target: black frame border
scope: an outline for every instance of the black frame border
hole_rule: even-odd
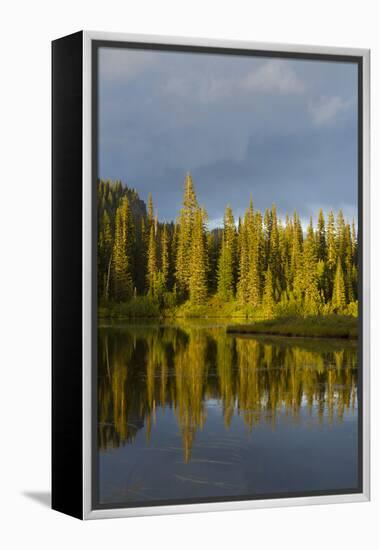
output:
[[[82,252],[82,198],[83,180],[82,175],[83,159],[82,148],[83,124],[83,31],[52,41],[52,412],[51,484],[52,488],[52,508],[80,519],[83,517],[83,394],[82,375],[83,369],[82,352],[83,348],[82,335],[83,314],[82,309],[82,277],[83,273]]]
[[[363,493],[363,319],[363,159],[363,55],[315,53],[305,53],[289,51],[268,50],[214,46],[183,45],[115,40],[96,40],[91,40],[91,107],[92,129],[91,143],[92,157],[91,161],[92,175],[92,237],[92,311],[91,342],[92,358],[91,381],[91,434],[92,510],[124,509],[211,503],[250,501],[306,497],[358,494]],[[357,126],[357,172],[358,220],[358,380],[358,487],[341,490],[332,490],[284,493],[269,493],[228,497],[159,500],[153,501],[103,504],[99,503],[98,478],[99,473],[98,458],[97,425],[98,418],[97,387],[97,332],[98,328],[97,311],[97,191],[98,169],[98,52],[100,48],[128,49],[183,53],[199,53],[219,55],[323,61],[357,64],[357,103],[358,107]]]

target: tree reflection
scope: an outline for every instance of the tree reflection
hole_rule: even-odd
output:
[[[126,328],[99,329],[98,358],[98,425],[99,447],[103,449],[116,447],[133,441],[138,431],[145,426],[146,437],[149,441],[156,419],[157,409],[173,408],[181,435],[184,461],[189,463],[196,434],[206,424],[207,404],[216,399],[222,407],[225,429],[230,429],[235,415],[241,416],[248,430],[252,431],[256,425],[263,422],[275,425],[278,413],[283,412],[297,421],[301,408],[305,407],[310,415],[317,417],[320,422],[341,421],[347,409],[353,411],[357,408],[357,356],[356,343],[333,340],[290,339],[257,337],[235,337],[226,334],[223,328],[190,327],[133,326]]]

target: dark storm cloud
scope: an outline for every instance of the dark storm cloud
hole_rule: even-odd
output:
[[[263,209],[275,202],[281,214],[297,210],[303,218],[316,213],[319,208],[343,208],[349,216],[356,215],[357,191],[356,67],[352,65],[340,63],[249,58],[197,54],[103,49],[100,53],[99,76],[99,169],[101,177],[119,179],[136,188],[143,199],[151,191],[161,219],[171,220],[176,217],[180,206],[185,172],[190,171],[193,175],[199,200],[206,208],[213,226],[221,218],[226,204],[231,204],[236,215],[242,215],[251,196],[256,206]]]

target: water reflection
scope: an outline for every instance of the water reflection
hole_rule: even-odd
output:
[[[191,462],[192,451],[197,435],[206,426],[209,409],[213,404],[222,409],[224,431],[231,434],[233,417],[241,418],[248,432],[253,432],[256,426],[263,424],[275,429],[278,415],[286,414],[293,424],[297,422],[300,410],[306,409],[309,415],[320,424],[341,422],[348,410],[354,415],[357,407],[357,355],[355,342],[327,340],[236,337],[226,334],[224,327],[185,326],[129,325],[117,327],[100,328],[98,346],[98,437],[100,449],[115,449],[134,441],[140,430],[144,429],[148,442],[157,425],[157,411],[168,409],[174,413],[177,426],[180,431],[182,460],[186,464]]]

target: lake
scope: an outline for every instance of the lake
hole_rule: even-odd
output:
[[[190,320],[182,323],[125,322],[99,326],[98,336],[98,505],[129,506],[166,502],[198,502],[320,493],[324,491],[343,492],[358,490],[358,363],[356,342],[347,340],[226,335],[226,323]]]

